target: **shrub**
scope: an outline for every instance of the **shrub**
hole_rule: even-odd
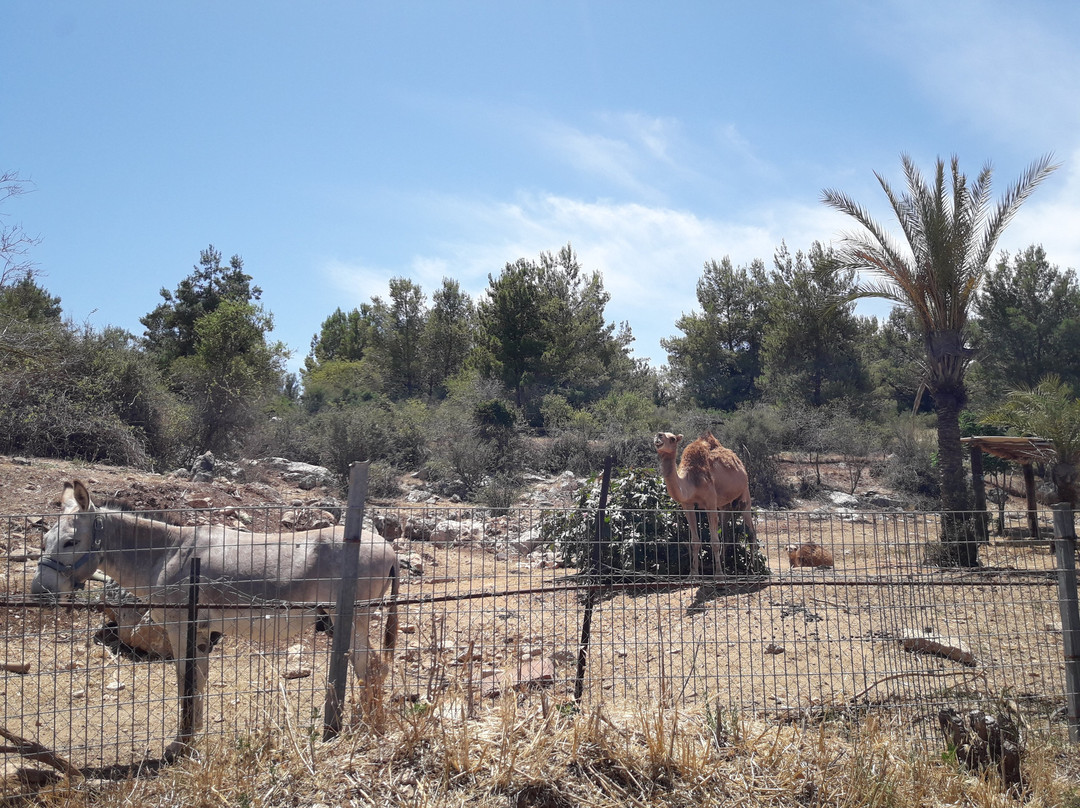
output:
[[[610,538],[601,558],[602,569],[617,575],[643,574],[650,577],[685,574],[690,568],[689,531],[680,509],[671,499],[659,471],[649,467],[615,471],[611,479],[606,515]],[[558,547],[569,565],[586,568],[592,555],[595,541],[601,482],[601,475],[593,475],[582,489],[576,511],[555,516],[545,521],[543,531],[544,541]],[[735,533],[722,530],[725,554],[722,564],[724,573],[766,575],[768,568],[764,558],[751,552],[743,543],[747,537],[740,519],[737,515]],[[707,521],[700,533],[706,556],[701,569],[709,574],[713,568]]]
[[[487,507],[494,513],[500,514],[505,512],[514,505],[520,490],[520,485],[514,476],[503,473],[499,473],[487,479],[478,491],[477,500]]]
[[[895,490],[920,498],[935,499],[940,496],[939,477],[933,463],[934,443],[930,433],[920,430],[910,419],[896,422],[892,443],[892,451],[878,471],[885,483]]]
[[[747,471],[752,499],[755,503],[783,506],[790,504],[792,496],[791,488],[784,480],[780,472],[778,456],[787,441],[789,429],[778,409],[768,405],[757,404],[741,409],[728,415],[715,434],[722,443],[733,450],[741,459]]]

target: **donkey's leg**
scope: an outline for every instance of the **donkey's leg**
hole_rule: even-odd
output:
[[[196,628],[193,691],[185,709],[185,691],[188,661],[185,657],[188,625],[185,620],[177,620],[173,611],[173,620],[165,623],[174,658],[177,676],[177,690],[180,707],[180,722],[176,736],[165,750],[165,759],[170,761],[193,752],[193,741],[204,725],[204,694],[208,672],[208,658],[211,645],[209,631],[204,627]]]
[[[357,608],[354,615],[351,648],[351,661],[354,673],[357,679],[368,683],[378,672],[377,654],[371,648],[369,635],[370,611],[369,607]]]

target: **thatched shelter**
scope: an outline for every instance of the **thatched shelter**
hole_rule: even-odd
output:
[[[1037,462],[1052,462],[1056,456],[1051,441],[1038,437],[976,436],[961,439],[961,443],[969,446],[976,511],[986,512],[985,482],[983,477],[982,456],[984,452],[1005,460],[1020,464],[1022,468],[1026,497],[1029,531],[1033,539],[1039,539],[1036,495],[1033,464]]]

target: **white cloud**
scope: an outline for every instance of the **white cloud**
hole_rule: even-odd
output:
[[[767,262],[783,237],[793,249],[801,249],[837,230],[835,216],[820,206],[783,205],[744,216],[763,225],[709,218],[669,207],[605,201],[588,201],[556,195],[519,194],[512,202],[466,200],[454,197],[428,197],[422,201],[425,219],[441,218],[438,230],[454,234],[424,248],[426,254],[410,256],[400,266],[379,268],[336,261],[324,267],[327,276],[357,304],[377,294],[385,297],[388,277],[402,275],[415,279],[429,294],[445,276],[456,278],[471,295],[478,296],[487,288],[487,274],[497,275],[504,265],[521,257],[533,259],[570,241],[585,272],[600,271],[611,298],[606,311],[609,321],[628,321],[636,337],[635,352],[659,365],[667,359],[658,340],[677,333],[673,323],[682,314],[697,309],[696,286],[706,261],[727,256],[738,266],[759,257]]]
[[[893,54],[949,115],[967,127],[973,124],[992,132],[1050,144],[1072,135],[1080,121],[1080,108],[1075,104],[1076,76],[1080,70],[1074,40],[1077,11],[1069,4],[1018,4],[997,0],[963,0],[946,4],[930,0],[896,0],[891,5],[892,20],[883,20],[878,6],[866,13],[863,26],[872,26],[877,42],[883,35],[889,40],[879,46],[878,53]]]

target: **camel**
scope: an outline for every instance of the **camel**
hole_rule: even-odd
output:
[[[798,544],[789,544],[786,548],[789,559],[790,568],[801,567],[834,567],[834,560],[832,552],[826,548],[811,541]]]
[[[707,512],[714,563],[714,571],[719,570],[721,555],[718,530],[718,512],[733,504],[737,503],[750,536],[752,549],[755,553],[759,550],[753,521],[747,473],[741,461],[732,451],[726,448],[709,432],[689,444],[684,450],[677,470],[675,460],[677,448],[684,435],[662,432],[655,436],[654,443],[661,462],[661,472],[670,495],[682,508],[689,524],[691,536],[691,576],[699,575],[701,542],[694,507],[699,507]]]

